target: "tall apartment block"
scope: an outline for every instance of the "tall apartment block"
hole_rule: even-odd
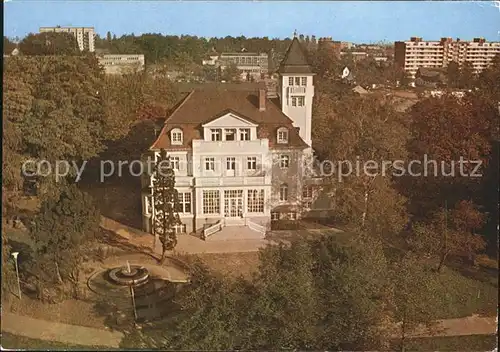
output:
[[[90,53],[95,51],[94,41],[95,43],[95,34],[94,27],[63,27],[58,26],[54,27],[40,27],[39,30],[40,33],[47,32],[70,33],[76,37],[80,51],[88,50]]]
[[[432,68],[446,68],[450,62],[455,61],[461,66],[466,62],[470,62],[476,73],[483,71],[497,54],[500,54],[500,42],[487,42],[482,38],[475,38],[471,41],[461,41],[458,37],[455,41],[451,38],[443,38],[439,41],[424,41],[418,37],[413,37],[408,41],[399,41],[395,42],[395,54],[394,56],[396,65],[411,73],[413,79],[419,67]]]

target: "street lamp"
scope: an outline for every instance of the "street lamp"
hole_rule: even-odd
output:
[[[18,265],[18,258],[19,252],[13,252],[12,255],[14,257],[15,263],[16,274],[17,278],[18,288],[18,298],[21,299],[21,290],[19,274]]]

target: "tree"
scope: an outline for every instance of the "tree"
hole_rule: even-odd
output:
[[[326,237],[309,241],[301,240],[293,243],[289,248],[282,246],[268,246],[260,254],[260,273],[250,280],[240,278],[233,280],[214,273],[199,263],[193,266],[190,283],[177,296],[178,309],[154,329],[144,328],[131,343],[151,348],[193,350],[207,349],[214,350],[270,350],[289,349],[312,350],[355,350],[381,347],[386,334],[379,327],[386,313],[385,294],[389,288],[385,279],[387,266],[380,242],[353,234],[348,236],[345,242],[339,243],[338,238]]]
[[[470,61],[465,61],[460,69],[459,88],[464,89],[470,89],[474,87],[475,85],[476,76],[474,71],[474,67]]]
[[[405,70],[401,70],[400,73],[400,84],[398,84],[402,87],[407,87],[412,81],[411,73],[410,72]]]
[[[451,206],[461,200],[476,199],[482,177],[469,177],[476,166],[475,161],[482,161],[480,168],[475,172],[482,173],[490,154],[493,128],[496,124],[494,117],[498,118],[498,111],[493,104],[487,104],[472,95],[467,95],[460,99],[450,95],[439,98],[430,98],[422,100],[413,106],[408,113],[411,122],[410,129],[412,133],[408,146],[411,160],[419,160],[421,164],[414,164],[412,168],[413,176],[398,178],[399,189],[409,200],[410,211],[414,216],[415,221],[428,218],[447,202]],[[460,165],[461,158],[467,162]]]
[[[389,102],[372,97],[347,97],[339,101],[326,94],[318,94],[317,104],[313,116],[313,123],[318,127],[313,130],[313,144],[319,158],[324,161],[324,166],[329,161],[334,168],[326,179],[334,205],[337,220],[345,224],[377,233],[397,233],[406,222],[405,199],[394,190],[392,177],[393,165],[380,165],[385,161],[407,160],[406,144],[409,134],[406,124],[401,115],[395,112]],[[378,167],[365,172],[364,165],[374,164]]]
[[[99,212],[95,206],[93,198],[89,195],[79,190],[76,185],[72,185],[62,190],[58,199],[48,199],[43,202],[39,213],[35,218],[30,228],[30,235],[34,243],[36,257],[34,266],[39,268],[35,273],[40,281],[47,283],[54,282],[63,283],[67,278],[77,284],[79,269],[79,264],[85,243],[90,240],[99,227],[100,217]]]
[[[162,251],[161,264],[165,259],[166,251],[174,249],[177,243],[177,239],[175,226],[181,224],[177,210],[179,207],[179,201],[177,192],[175,189],[175,174],[171,166],[165,150],[161,150],[154,173],[153,190],[154,211],[153,226],[153,232],[156,240],[157,235],[162,245]]]
[[[459,201],[450,212],[446,207],[438,211],[428,223],[424,222],[416,223],[413,227],[414,234],[410,241],[414,248],[421,252],[427,253],[436,256],[439,260],[437,271],[441,271],[449,255],[463,256],[467,256],[470,262],[474,264],[474,258],[477,253],[485,247],[485,242],[482,236],[475,232],[481,229],[486,219],[485,214],[480,212],[477,205],[470,201]]]
[[[235,63],[231,63],[227,66],[226,66],[222,73],[222,79],[228,82],[238,81],[240,78],[240,71]]]
[[[461,77],[460,68],[457,62],[453,61],[452,61],[448,64],[447,71],[447,78],[449,87],[456,88],[459,86]]]
[[[405,351],[407,338],[418,325],[423,324],[432,327],[433,315],[435,309],[446,302],[446,298],[441,296],[438,282],[436,277],[424,266],[419,262],[415,254],[409,252],[404,254],[402,258],[393,262],[389,272],[392,290],[392,311],[397,322],[400,323],[401,351]]]
[[[19,49],[23,55],[34,56],[47,56],[58,55],[73,56],[81,54],[77,42],[76,37],[69,33],[43,32],[45,33],[29,34],[19,43]]]
[[[3,39],[3,54],[6,55],[11,55],[12,51],[17,47],[16,43],[12,42],[8,37],[4,36]]]
[[[16,280],[16,275],[14,265],[12,261],[11,248],[8,244],[5,235],[5,231],[3,221],[2,224],[2,265],[1,269],[2,279],[2,299],[8,300],[12,291],[15,286]]]
[[[480,89],[480,93],[488,98],[493,101],[494,105],[498,103],[498,98],[500,95],[500,54],[497,54],[492,60],[487,68],[480,73],[478,80],[478,88]]]

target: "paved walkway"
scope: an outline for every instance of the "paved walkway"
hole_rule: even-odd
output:
[[[428,328],[422,326],[416,329],[412,335],[415,337],[438,336],[455,336],[476,335],[497,334],[497,317],[482,317],[474,314],[473,316],[462,318],[439,320],[436,326],[433,330],[437,332],[433,334]]]
[[[227,228],[224,235],[218,241],[216,233],[206,241],[188,234],[184,234],[177,237],[178,243],[174,251],[175,253],[184,254],[221,253],[254,252],[270,244],[274,244],[277,242],[267,240],[260,237],[244,239],[232,239],[228,233],[231,229]],[[149,249],[153,248],[154,237],[150,234],[127,226],[105,217],[101,217],[101,228],[112,232],[128,242],[140,248]],[[161,254],[161,243],[156,241],[155,253]]]
[[[109,331],[86,327],[66,324],[36,319],[29,317],[17,315],[3,311],[2,314],[1,325],[2,331],[29,338],[78,345],[118,348],[121,340],[124,336],[123,333],[116,331]]]

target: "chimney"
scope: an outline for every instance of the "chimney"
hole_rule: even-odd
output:
[[[262,86],[260,86],[259,89],[259,111],[265,111],[266,109],[266,100],[267,96],[266,92],[266,88]]]

